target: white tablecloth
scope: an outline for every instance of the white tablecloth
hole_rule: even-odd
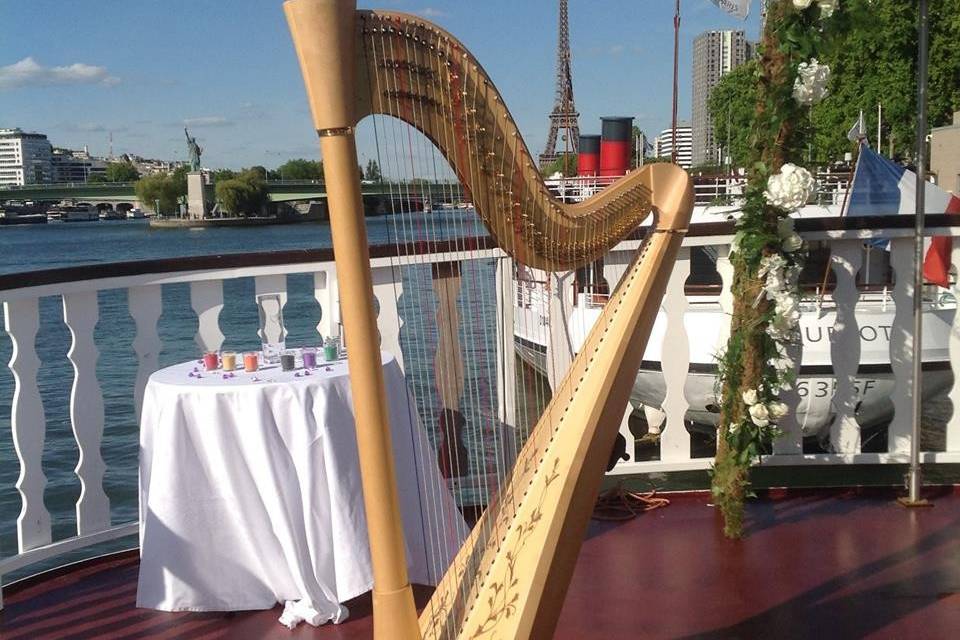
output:
[[[346,361],[340,361],[309,372],[281,372],[278,366],[224,378],[223,372],[207,373],[194,361],[155,372],[146,387],[141,420],[140,459],[140,532],[141,554],[137,606],[166,610],[235,610],[272,608],[278,602],[301,601],[328,618],[337,614],[337,604],[370,590],[373,583]],[[411,582],[436,584],[467,531],[439,474],[434,456],[409,400],[402,372],[393,356],[382,354]]]

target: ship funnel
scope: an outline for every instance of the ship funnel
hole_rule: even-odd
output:
[[[629,169],[633,117],[602,117],[602,132],[600,144],[599,176],[623,176]]]
[[[600,161],[601,139],[601,135],[580,135],[578,149],[578,162],[577,167],[579,176],[597,176],[599,169]]]

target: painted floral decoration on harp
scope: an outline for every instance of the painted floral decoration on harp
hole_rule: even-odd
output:
[[[844,8],[838,0],[771,0],[760,48],[757,101],[753,117],[750,168],[743,209],[729,253],[734,269],[733,285],[734,305],[729,341],[719,359],[720,415],[716,461],[711,471],[713,499],[724,515],[724,534],[735,539],[743,535],[744,500],[749,494],[749,467],[781,432],[777,424],[792,410],[779,396],[793,385],[799,364],[796,360],[801,302],[798,280],[805,258],[803,239],[795,232],[793,215],[811,199],[816,187],[813,175],[803,166],[810,132],[809,108],[829,96],[830,66],[821,62],[843,36]]]

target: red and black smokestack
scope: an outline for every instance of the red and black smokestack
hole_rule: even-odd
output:
[[[629,169],[632,138],[632,117],[602,117],[602,132],[600,144],[600,157],[599,176],[623,176]]]
[[[578,154],[578,175],[583,176],[594,176],[598,175],[600,165],[601,135],[580,135],[579,139]]]

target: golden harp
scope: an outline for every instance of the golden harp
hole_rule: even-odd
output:
[[[632,172],[587,201],[567,206],[553,198],[541,178],[509,112],[483,69],[456,39],[429,22],[410,15],[357,10],[352,0],[288,0],[284,6],[303,74],[312,115],[321,144],[338,277],[345,326],[374,575],[374,631],[377,638],[546,638],[552,635],[630,391],[692,209],[692,189],[686,172],[671,164],[654,164]],[[445,157],[496,243],[519,263],[543,270],[569,270],[594,262],[653,213],[656,218],[647,237],[517,457],[515,466],[455,557],[418,619],[407,575],[380,361],[354,126],[371,113],[390,115],[421,131]]]

